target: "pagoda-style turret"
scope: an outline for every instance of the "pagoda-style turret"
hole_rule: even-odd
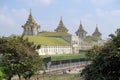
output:
[[[87,33],[83,28],[81,21],[80,24],[79,28],[76,32],[76,34],[78,37],[84,39],[82,38],[86,38],[86,35]]]
[[[95,31],[92,35],[92,36],[97,38],[100,39],[101,39],[101,35],[103,35],[99,32],[98,25],[96,25],[96,27]]]
[[[64,25],[62,20],[62,16],[61,18],[58,26],[55,30],[57,32],[66,32],[67,34],[68,30]]]
[[[38,28],[40,28],[40,27],[35,21],[32,16],[32,13],[30,8],[30,13],[28,18],[25,24],[22,26],[24,30],[23,34],[25,35],[34,36],[32,35],[37,35],[38,33]]]

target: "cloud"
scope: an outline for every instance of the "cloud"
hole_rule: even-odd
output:
[[[29,13],[26,9],[22,8],[20,9],[12,9],[11,12],[12,17],[15,19],[18,24],[23,24],[23,21],[26,21],[27,17],[28,17]]]
[[[49,5],[53,3],[55,1],[53,0],[36,0],[36,2],[41,3],[47,5]]]
[[[56,0],[19,0],[21,1],[28,5],[33,6],[37,5],[48,6],[54,3]]]
[[[5,26],[12,26],[16,25],[16,22],[10,17],[4,14],[0,14],[0,25]]]
[[[10,14],[11,14],[11,13],[8,8],[7,6],[4,6],[0,7],[0,26],[7,27],[5,26],[10,27],[12,27],[16,25],[16,23],[14,19],[12,18]]]
[[[110,19],[114,18],[118,18],[120,15],[120,10],[106,10],[100,9],[96,9],[96,15],[100,18],[112,18]]]
[[[117,0],[90,0],[90,3],[96,6],[102,6],[107,5],[111,3],[113,3]]]
[[[9,11],[7,6],[4,6],[0,7],[0,14],[5,14]]]
[[[120,24],[119,25],[120,20],[119,18],[120,14],[120,10],[118,9],[114,10],[116,9],[112,10],[104,10],[100,8],[98,8],[92,13],[88,13],[82,14],[80,18],[78,17],[77,17],[72,20],[71,21],[72,24],[74,24],[73,27],[74,25],[74,29],[71,30],[72,32],[75,28],[76,31],[78,29],[80,22],[81,19],[84,28],[88,33],[88,35],[91,35],[94,31],[97,23],[99,28],[99,29],[102,34],[103,34],[103,38],[109,37],[108,36],[109,34],[114,33],[117,28],[119,28]]]
[[[23,9],[12,9],[11,11],[14,16],[19,18],[28,16],[29,13],[26,9],[22,8]]]
[[[19,24],[21,20],[22,22],[24,18],[25,19],[28,15],[29,12],[25,9],[24,8],[20,9],[10,9],[6,6],[2,6],[4,7],[0,7],[0,25],[6,26],[9,27],[7,26],[12,27],[13,27],[17,25],[18,22]]]
[[[119,15],[120,17],[120,10],[109,10],[97,9],[95,15],[98,20],[99,24],[100,22],[102,26],[103,26],[105,27],[101,27],[102,31],[106,34],[109,34],[114,33],[115,29],[116,29],[120,26],[119,21],[120,23]],[[106,31],[107,29],[108,31]],[[108,30],[108,29],[109,29],[110,30]],[[114,30],[113,31],[113,29],[114,29]]]
[[[111,15],[116,16],[120,16],[120,10],[113,10],[112,12],[111,10]]]
[[[2,28],[0,30],[0,35],[9,36],[7,35],[16,34],[21,34],[21,29],[23,28],[19,27],[26,22],[23,21],[26,20],[27,16],[28,18],[28,13],[29,13],[26,9],[22,8],[23,9],[18,9],[12,8],[14,9],[10,9],[6,6],[2,6],[4,7],[0,7],[1,11],[0,9],[0,25]]]

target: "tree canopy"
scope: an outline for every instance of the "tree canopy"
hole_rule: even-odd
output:
[[[98,55],[93,59],[91,64],[86,66],[84,70],[83,70],[81,74],[84,79],[87,80],[119,80],[120,78],[120,67],[119,69],[120,63],[120,29],[116,29],[118,30],[114,33],[116,34],[111,34],[110,36],[111,38],[102,48],[98,53]]]
[[[14,75],[18,75],[20,79],[22,75],[25,79],[32,77],[31,76],[35,74],[38,69],[41,68],[42,64],[42,61],[40,57],[35,51],[35,49],[33,43],[28,42],[28,40],[27,39],[23,39],[23,36],[19,37],[15,37],[16,36],[12,37],[4,37],[0,38],[0,54],[2,54],[1,58],[1,62],[0,66],[2,69],[1,68],[2,74],[3,74],[7,75],[3,77],[6,78],[9,80],[11,80],[11,79]]]
[[[86,52],[86,57],[90,60],[92,60],[98,55],[101,50],[103,46],[94,45],[92,48],[93,49],[88,50],[87,54]]]

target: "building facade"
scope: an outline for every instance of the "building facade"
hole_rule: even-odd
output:
[[[77,31],[75,32],[76,34],[75,36],[71,35],[73,36],[56,36],[64,40],[69,42],[70,45],[61,45],[59,44],[55,45],[51,45],[45,44],[47,45],[38,44],[42,46],[40,48],[35,51],[37,51],[39,55],[48,55],[63,54],[71,54],[80,53],[80,50],[87,50],[91,49],[94,45],[100,45],[98,46],[104,45],[104,39],[103,41],[101,37],[102,35],[99,30],[98,27],[98,25],[97,25],[95,30],[93,34],[91,36],[87,36],[87,31],[85,31],[83,26],[81,22],[80,21],[80,25]],[[40,34],[38,30],[40,27],[35,21],[32,16],[31,10],[28,18],[28,19],[24,25],[21,27],[24,29],[23,34],[29,36],[34,36]],[[67,33],[68,31],[68,30],[63,23],[62,18],[61,18],[58,26],[55,30],[55,32],[60,32]],[[53,39],[55,37],[54,35]]]
[[[37,51],[39,55],[49,55],[62,54],[72,54],[72,47],[70,46],[66,46],[68,45],[64,46],[60,45],[54,46],[45,45],[41,45],[41,49],[40,47]]]

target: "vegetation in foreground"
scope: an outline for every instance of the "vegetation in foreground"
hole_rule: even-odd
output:
[[[89,60],[93,60],[97,57],[95,56],[98,56],[99,52],[101,51],[103,46],[94,45],[92,48],[93,49],[88,50],[88,52],[86,54],[86,58]]]
[[[111,39],[102,47],[100,51],[96,51],[97,53],[98,54],[94,56],[97,56],[94,58],[93,59],[91,64],[85,67],[85,70],[84,68],[81,74],[82,76],[85,80],[120,80],[120,67],[119,69],[120,65],[120,29],[116,29],[118,30],[114,33],[116,34],[112,34],[110,35]]]
[[[21,77],[23,77],[26,79],[24,80],[29,80],[31,76],[32,77],[40,68],[41,70],[42,62],[42,61],[39,55],[36,54],[33,44],[24,39],[23,40],[23,36],[21,37],[4,37],[0,38],[0,80],[4,79],[11,80],[12,77],[16,75],[20,76],[19,77],[19,80],[21,80]]]

